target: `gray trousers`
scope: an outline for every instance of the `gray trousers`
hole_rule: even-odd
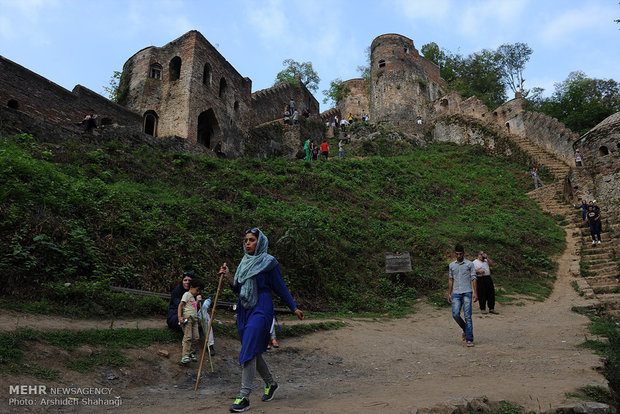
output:
[[[255,374],[257,371],[266,384],[273,384],[274,382],[272,374],[263,358],[262,354],[259,354],[251,360],[244,363],[242,369],[241,390],[237,398],[248,397],[252,391]]]

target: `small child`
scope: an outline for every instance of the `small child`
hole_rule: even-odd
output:
[[[198,320],[197,316],[198,304],[196,297],[204,288],[204,282],[196,277],[190,280],[189,291],[184,293],[177,311],[179,323],[182,329],[184,334],[182,342],[182,356],[181,363],[186,364],[192,361],[197,361],[195,354],[196,345],[199,339]]]

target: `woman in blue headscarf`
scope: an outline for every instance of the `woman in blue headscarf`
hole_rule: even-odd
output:
[[[267,253],[268,239],[259,229],[253,228],[245,232],[243,241],[244,255],[233,277],[225,263],[220,269],[231,285],[232,290],[240,295],[237,306],[237,327],[242,346],[239,357],[239,362],[242,367],[241,391],[230,408],[230,412],[241,412],[249,409],[249,398],[256,370],[266,383],[262,401],[270,401],[278,387],[261,354],[266,351],[270,338],[270,329],[274,313],[271,291],[276,292],[301,321],[304,316],[302,311],[298,309],[282,278],[279,265],[276,259]]]

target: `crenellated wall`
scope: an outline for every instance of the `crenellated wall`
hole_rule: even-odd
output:
[[[0,56],[0,104],[20,111],[34,118],[44,120],[54,124],[66,126],[77,126],[91,109],[99,115],[100,120],[106,119],[106,124],[118,123],[140,130],[142,122],[141,118],[131,111],[80,85],[69,91],[41,76],[12,61]]]
[[[252,125],[255,126],[267,122],[283,119],[284,107],[293,99],[301,118],[303,109],[308,109],[311,116],[316,117],[319,112],[319,104],[310,91],[300,81],[299,85],[293,85],[289,83],[280,84],[273,87],[254,92],[251,96],[252,118]]]

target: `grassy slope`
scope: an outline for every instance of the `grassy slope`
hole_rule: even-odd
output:
[[[418,296],[446,289],[447,269],[455,242],[463,242],[470,258],[477,249],[486,249],[497,263],[494,281],[508,293],[545,294],[549,288],[550,255],[563,248],[563,232],[524,195],[529,183],[524,168],[504,160],[485,156],[479,147],[460,147],[447,144],[404,150],[396,157],[372,157],[314,164],[285,160],[223,160],[154,151],[148,148],[125,148],[113,141],[96,148],[76,143],[56,147],[36,142],[32,137],[24,135],[0,139],[0,272],[6,276],[5,294],[31,280],[48,286],[40,293],[55,300],[76,301],[84,288],[94,295],[97,286],[116,285],[165,292],[178,283],[181,270],[190,268],[204,277],[213,292],[217,284],[216,270],[223,261],[236,265],[240,259],[242,230],[259,225],[270,239],[270,252],[280,261],[287,283],[302,306],[313,310],[395,312]],[[397,250],[411,252],[413,273],[400,275],[384,274],[384,253]],[[64,288],[64,282],[73,282],[72,288]],[[225,292],[224,299],[232,299],[231,292]]]

